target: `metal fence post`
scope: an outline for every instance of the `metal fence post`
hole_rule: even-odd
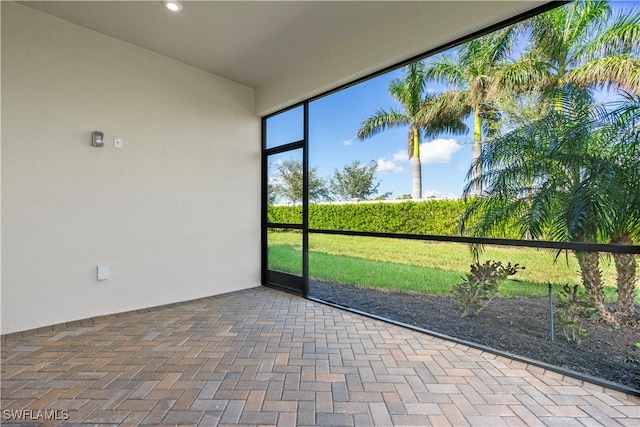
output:
[[[550,334],[550,340],[551,342],[555,342],[554,330],[554,306],[553,299],[552,284],[548,283],[549,306],[549,312]]]

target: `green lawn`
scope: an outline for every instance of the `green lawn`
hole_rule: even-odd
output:
[[[371,286],[395,290],[437,294],[448,294],[451,288],[469,269],[472,258],[467,244],[331,235],[311,234],[309,240],[309,254],[310,276],[318,279],[341,283]],[[482,261],[490,259],[520,264],[526,268],[502,285],[500,295],[504,297],[548,295],[547,283],[551,282],[557,290],[563,283],[580,284],[580,278],[577,263],[572,255],[563,255],[554,263],[554,250],[492,246],[486,247],[481,257]],[[301,274],[301,233],[275,232],[269,234],[269,268]],[[604,257],[601,264],[607,286],[605,290],[608,299],[615,300],[615,269],[612,259]]]

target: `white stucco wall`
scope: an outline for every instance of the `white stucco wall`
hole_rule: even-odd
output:
[[[2,2],[2,159],[2,233],[1,334],[69,321],[201,297],[259,285],[260,255],[260,119],[254,113],[254,90],[17,4]],[[104,131],[106,142],[102,149],[89,145],[92,130]],[[97,281],[96,266],[109,266],[109,280]],[[113,148],[113,136],[124,138],[123,149]]]

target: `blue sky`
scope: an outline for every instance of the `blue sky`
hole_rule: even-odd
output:
[[[379,193],[392,192],[391,198],[411,193],[412,173],[412,163],[407,154],[407,128],[389,129],[364,141],[358,140],[356,134],[363,121],[380,108],[398,108],[398,103],[388,94],[388,84],[392,79],[401,77],[403,71],[397,70],[310,103],[310,131],[309,156],[311,166],[317,166],[321,176],[332,176],[335,167],[339,171],[344,165],[356,160],[366,164],[372,161],[378,163],[377,178],[380,182]],[[471,159],[471,134],[454,136],[446,135],[423,141],[421,152],[423,187],[423,195],[452,196],[460,196]],[[435,84],[430,89],[439,89]]]
[[[388,94],[388,84],[392,79],[401,77],[403,71],[399,69],[319,99],[310,103],[309,155],[311,167],[317,167],[319,175],[328,181],[333,175],[335,169],[342,170],[343,166],[357,160],[364,164],[377,162],[376,180],[380,182],[378,194],[392,192],[391,199],[411,193],[412,177],[412,164],[407,155],[407,128],[390,129],[364,141],[358,140],[356,134],[363,121],[380,108],[398,108],[398,103]],[[425,196],[435,195],[439,197],[457,197],[461,195],[467,171],[471,161],[471,135],[447,135],[423,141],[422,156],[423,192]],[[298,108],[269,119],[267,137],[270,147],[302,139],[302,109]],[[273,156],[271,163],[288,158],[300,159],[301,152]],[[441,89],[434,84],[431,89]]]
[[[319,99],[310,103],[309,156],[311,167],[317,167],[320,176],[328,181],[333,175],[335,169],[342,170],[343,166],[357,160],[365,164],[374,161],[378,166],[376,177],[380,183],[378,194],[392,192],[391,199],[411,193],[412,177],[412,164],[407,155],[407,128],[389,129],[365,141],[358,140],[356,134],[363,121],[379,109],[399,108],[398,103],[389,95],[388,86],[391,79],[402,77],[402,69],[398,69]],[[472,159],[472,133],[461,135],[443,135],[423,141],[421,149],[423,197],[461,197],[466,182],[466,178]],[[302,139],[302,107],[268,120],[268,137],[269,147]],[[629,2],[611,2],[615,13],[621,9],[637,7],[639,3]],[[285,154],[274,157],[273,161],[290,157],[301,158],[301,153],[296,153],[292,156]],[[441,90],[442,86],[432,83],[426,90]],[[468,118],[467,125],[472,129],[472,119]]]

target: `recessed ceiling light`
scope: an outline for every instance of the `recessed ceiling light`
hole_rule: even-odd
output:
[[[165,7],[171,11],[176,12],[178,12],[182,10],[182,6],[180,2],[175,0],[164,0]]]

